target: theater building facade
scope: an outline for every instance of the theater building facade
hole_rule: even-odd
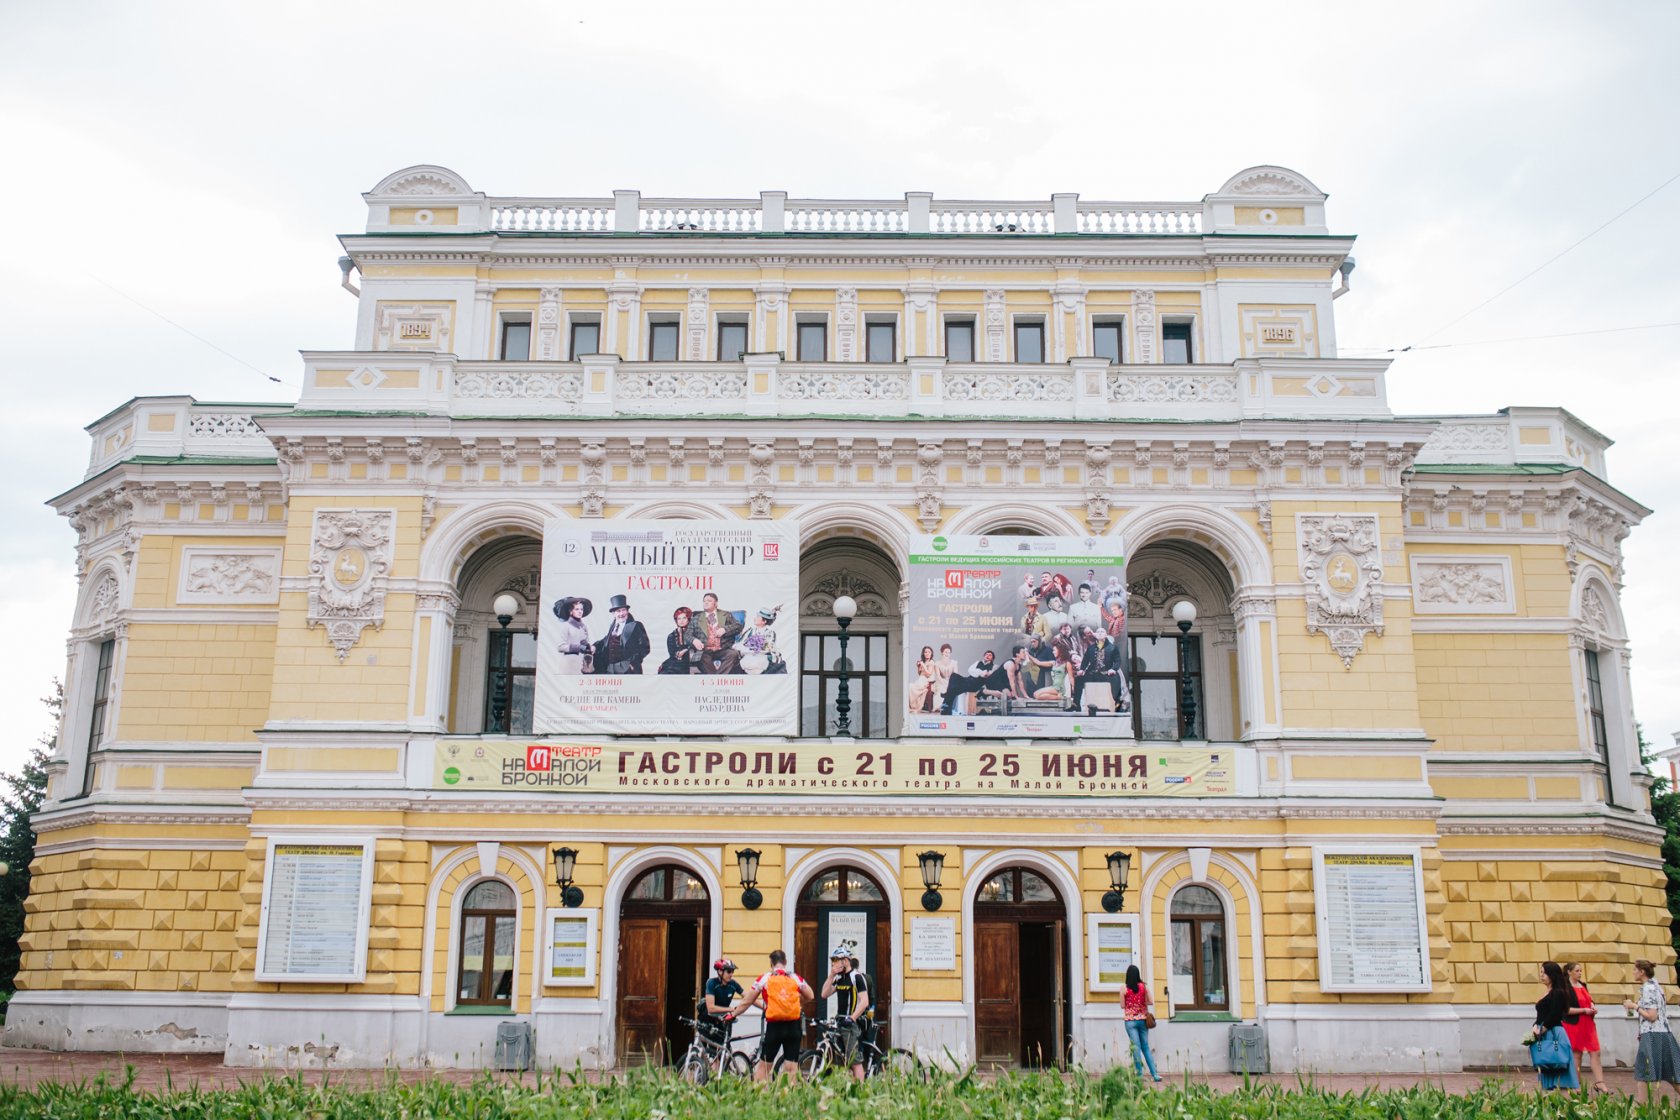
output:
[[[1659,845],[1635,738],[1621,606],[1621,540],[1649,512],[1607,480],[1605,437],[1557,406],[1399,417],[1387,405],[1387,361],[1339,357],[1334,309],[1352,281],[1352,238],[1331,232],[1323,192],[1292,170],[1255,166],[1195,202],[874,200],[493,197],[440,166],[395,172],[367,194],[367,230],[342,238],[358,315],[349,349],[305,352],[295,402],[245,405],[140,395],[94,422],[87,476],[52,501],[78,535],[64,718],[43,810],[9,1043],[58,1048],[214,1051],[236,1064],[487,1065],[499,1025],[529,1023],[540,1063],[606,1068],[676,1053],[709,961],[727,954],[750,979],[778,946],[819,978],[834,943],[861,954],[889,1042],[958,1063],[1111,1065],[1128,1061],[1119,988],[1134,961],[1161,1004],[1155,1047],[1167,1070],[1224,1070],[1233,1026],[1259,1026],[1274,1070],[1441,1069],[1516,1060],[1542,960],[1581,960],[1593,985],[1620,984],[1633,958],[1671,959]]]

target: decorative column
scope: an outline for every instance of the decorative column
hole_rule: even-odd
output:
[[[1239,592],[1232,603],[1238,653],[1239,710],[1234,729],[1236,739],[1248,734],[1276,733],[1281,727],[1280,703],[1277,692],[1276,599],[1269,595]]]
[[[460,600],[452,588],[419,591],[416,600],[415,655],[416,679],[411,686],[410,723],[418,730],[446,731],[451,687],[452,656],[455,643],[455,620]]]

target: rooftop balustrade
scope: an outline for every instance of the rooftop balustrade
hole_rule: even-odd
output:
[[[1034,200],[937,200],[929,192],[908,192],[896,199],[791,198],[786,191],[763,191],[755,198],[689,198],[646,196],[635,190],[614,191],[611,197],[559,197],[491,195],[473,190],[460,175],[439,166],[418,166],[393,173],[365,196],[370,208],[368,233],[484,232],[537,235],[943,236],[1189,236],[1225,232],[1309,235],[1326,233],[1322,192],[1299,174],[1276,167],[1248,168],[1199,201],[1087,201],[1070,192]]]

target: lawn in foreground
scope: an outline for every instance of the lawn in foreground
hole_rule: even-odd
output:
[[[144,1093],[102,1079],[78,1085],[44,1084],[28,1091],[0,1084],[0,1120],[457,1120],[674,1120],[691,1117],[769,1120],[1071,1120],[1102,1117],[1234,1120],[1315,1120],[1334,1117],[1361,1120],[1432,1120],[1437,1117],[1506,1120],[1520,1117],[1605,1118],[1680,1115],[1680,1111],[1662,1100],[1652,1109],[1625,1096],[1540,1095],[1493,1082],[1462,1096],[1427,1087],[1336,1095],[1314,1089],[1309,1081],[1285,1090],[1274,1086],[1220,1093],[1194,1082],[1153,1089],[1122,1069],[1103,1076],[1020,1074],[989,1078],[937,1075],[928,1080],[881,1078],[859,1086],[841,1074],[814,1085],[784,1080],[768,1088],[728,1079],[697,1088],[660,1072],[637,1071],[602,1084],[561,1073],[532,1087],[485,1078],[467,1085],[432,1080],[367,1089],[275,1080],[229,1089]]]

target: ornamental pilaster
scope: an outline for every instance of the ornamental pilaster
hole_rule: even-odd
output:
[[[557,287],[541,288],[537,315],[535,356],[539,361],[560,361],[560,324],[562,320],[562,290]]]

